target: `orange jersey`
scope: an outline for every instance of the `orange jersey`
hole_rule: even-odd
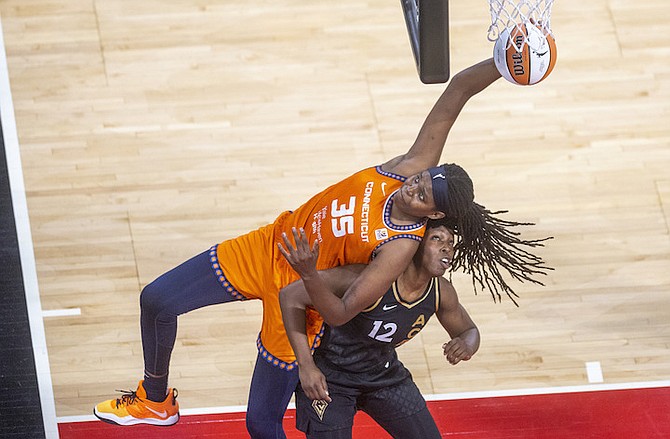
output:
[[[396,225],[391,222],[390,217],[393,200],[391,196],[403,184],[405,177],[385,172],[378,166],[360,171],[322,191],[293,212],[284,212],[271,224],[234,239],[225,241],[218,246],[212,260],[216,267],[220,267],[220,279],[225,287],[233,294],[239,294],[247,298],[258,298],[264,301],[264,312],[259,347],[263,355],[275,364],[286,367],[296,359],[284,331],[278,297],[279,289],[300,278],[277,249],[277,244],[282,242],[281,233],[286,233],[292,240],[291,227],[303,228],[309,241],[319,240],[320,251],[316,269],[322,270],[346,264],[369,263],[375,252],[380,246],[394,239],[405,238],[420,240],[425,230],[425,222],[408,225]],[[318,342],[318,329],[321,325],[320,317],[311,317],[310,343]]]

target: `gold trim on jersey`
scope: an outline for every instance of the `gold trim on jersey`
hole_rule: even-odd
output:
[[[376,308],[382,300],[385,295],[386,294],[384,294],[371,305],[363,310],[362,312],[369,312]],[[397,281],[394,281],[393,285],[395,286],[395,282]]]
[[[429,282],[423,293],[418,299],[411,303],[402,299],[398,290],[397,280],[393,282],[391,287],[396,301],[409,309],[421,303],[426,299],[433,287],[435,290],[435,310],[439,310],[440,297],[441,293],[439,285],[439,277],[434,277]],[[363,310],[362,312],[369,312],[375,309],[380,303],[385,295],[383,295],[372,304]]]
[[[429,282],[424,292],[418,299],[411,303],[404,300],[401,296],[397,286],[397,280],[392,284],[393,292],[395,298],[398,303],[402,304],[406,308],[410,309],[419,304],[423,302],[428,296],[432,288],[434,287],[436,291],[436,295],[439,296],[439,285],[438,278],[432,278]]]

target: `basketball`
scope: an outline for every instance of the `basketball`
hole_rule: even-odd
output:
[[[540,82],[550,74],[556,62],[557,52],[555,41],[553,36],[538,25],[528,22],[507,28],[501,32],[494,46],[494,60],[497,68],[503,77],[514,84],[525,85],[532,85]],[[510,34],[513,44],[509,44]]]

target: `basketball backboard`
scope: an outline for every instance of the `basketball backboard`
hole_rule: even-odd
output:
[[[450,76],[449,61],[448,0],[401,0],[411,46],[419,75],[421,81],[426,84],[447,82]]]

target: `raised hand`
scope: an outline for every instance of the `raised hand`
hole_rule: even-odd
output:
[[[303,278],[308,277],[316,272],[316,265],[319,253],[319,249],[318,240],[315,240],[311,249],[303,228],[297,229],[293,227],[292,232],[296,245],[294,247],[286,233],[282,233],[282,238],[285,244],[278,243],[278,249],[294,270]]]

